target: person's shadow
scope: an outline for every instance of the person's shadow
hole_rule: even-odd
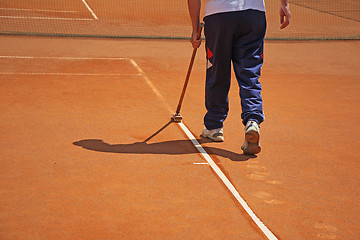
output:
[[[190,140],[182,140],[166,141],[148,144],[147,141],[148,141],[163,130],[173,122],[170,121],[161,128],[155,133],[151,136],[142,142],[138,142],[126,144],[111,144],[107,143],[100,139],[86,139],[77,141],[72,144],[82,147],[85,149],[94,151],[111,153],[134,154],[162,154],[175,155],[188,154],[199,153],[197,149],[193,146]],[[203,146],[204,150],[208,153],[230,159],[234,161],[246,161],[252,158],[256,158],[256,155],[248,155],[240,154],[220,148]],[[203,143],[210,142],[205,139],[196,139],[200,144]]]

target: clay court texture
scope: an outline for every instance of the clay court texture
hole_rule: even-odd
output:
[[[256,156],[243,155],[240,148],[244,137],[237,83],[234,75],[229,95],[230,111],[224,127],[225,143],[214,143],[200,138],[204,113],[205,59],[204,43],[198,50],[181,110],[182,124],[171,122],[171,117],[177,106],[193,49],[187,40],[82,38],[69,37],[18,36],[3,34],[0,38],[0,239],[246,239],[287,239],[291,240],[356,239],[360,236],[359,218],[360,192],[359,180],[360,104],[359,41],[266,41],[261,81],[266,120],[261,126],[261,138],[262,152]],[[83,15],[73,17],[96,19],[82,1],[76,1]],[[102,13],[96,10],[96,1],[86,1],[100,22]],[[5,16],[30,16],[8,9]],[[65,13],[46,12],[47,16],[63,18]],[[4,8],[30,8],[18,5]]]

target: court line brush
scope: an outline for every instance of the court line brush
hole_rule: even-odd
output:
[[[173,114],[172,119],[173,121],[178,123],[182,121],[182,117],[180,113],[181,108],[184,97],[189,80],[195,57],[196,56],[197,48],[194,48],[193,51],[190,63],[188,69],[185,81],[183,87],[182,91],[178,104],[177,109],[175,114]],[[197,34],[197,38],[198,40],[200,39],[202,30],[204,26],[204,23],[200,23],[200,26]]]

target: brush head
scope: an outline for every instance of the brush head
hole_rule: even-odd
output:
[[[182,122],[182,115],[181,117],[180,113],[176,113],[174,114],[173,115],[172,120],[177,123],[178,123]]]

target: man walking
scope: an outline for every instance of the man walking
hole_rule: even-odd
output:
[[[259,81],[260,73],[263,62],[263,49],[266,26],[266,22],[264,0],[207,0],[204,19],[205,25],[204,30],[206,42],[205,44],[207,60],[205,97],[205,104],[207,111],[204,117],[204,127],[201,136],[208,138],[213,141],[220,142],[224,141],[223,130],[223,124],[228,114],[229,109],[228,104],[228,94],[230,86],[231,76],[231,61],[233,64],[234,72],[240,88],[240,93],[242,112],[242,122],[245,126],[245,138],[244,143],[241,148],[245,154],[256,154],[260,152],[261,148],[259,142],[260,135],[259,126],[265,119],[263,112],[263,104],[261,94],[261,85]],[[188,0],[188,6],[192,24],[192,33],[191,42],[194,48],[198,48],[202,42],[196,38],[199,27],[200,19],[201,0]],[[290,19],[290,12],[288,6],[287,0],[281,0],[280,7],[280,18],[281,28],[288,26]]]

